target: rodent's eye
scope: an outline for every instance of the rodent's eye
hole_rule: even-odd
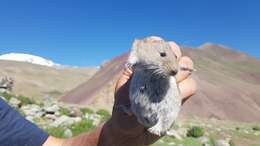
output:
[[[164,52],[160,52],[160,56],[163,57],[167,56],[166,55],[166,53]]]

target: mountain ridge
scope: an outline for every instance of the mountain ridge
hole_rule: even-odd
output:
[[[67,92],[76,87],[83,82],[88,80],[98,69],[95,67],[78,68],[62,66],[56,66],[52,67],[34,64],[26,62],[13,61],[7,60],[0,60],[0,79],[4,77],[11,77],[14,81],[14,87],[12,92],[18,95],[22,95],[30,97],[41,100],[45,97],[50,97],[57,98]]]
[[[258,91],[260,87],[260,61],[246,54],[242,55],[235,50],[216,45],[209,45],[210,49],[206,50],[194,48],[182,48],[184,55],[191,57],[194,61],[195,67],[197,71],[193,74],[193,78],[198,82],[198,89],[197,94],[192,97],[183,107],[180,116],[184,118],[195,116],[205,118],[214,118],[226,120],[231,120],[248,122],[260,122],[260,118],[258,114],[260,111],[260,92]],[[113,100],[113,94],[115,82],[119,76],[125,62],[128,54],[127,53],[114,58],[106,63],[91,79],[84,83],[79,87],[74,89],[61,98],[61,101],[83,105],[104,106],[108,109],[112,110]]]

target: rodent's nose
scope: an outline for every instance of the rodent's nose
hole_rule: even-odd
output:
[[[170,74],[171,76],[175,76],[178,72],[177,68],[176,70],[174,70],[170,71]]]

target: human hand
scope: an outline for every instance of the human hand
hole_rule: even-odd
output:
[[[124,105],[124,106],[128,105],[130,108],[129,91],[129,83],[132,73],[131,69],[126,67],[123,72],[118,81],[116,85],[115,94],[115,99],[114,106],[112,114],[112,117],[104,126],[110,130],[103,132],[103,137],[106,137],[106,135],[109,135],[109,139],[99,140],[101,146],[106,146],[110,145],[117,146],[140,146],[152,144],[160,138],[159,136],[149,133],[144,126],[139,123],[134,115],[130,115],[124,112],[120,106]],[[168,42],[171,46],[177,57],[179,64],[185,70],[181,70],[177,73],[176,78],[179,87],[182,100],[182,104],[194,94],[196,90],[196,84],[194,80],[190,76],[193,69],[193,64],[192,60],[188,57],[183,57],[180,49],[178,45],[173,42]],[[156,37],[153,39],[161,39]]]

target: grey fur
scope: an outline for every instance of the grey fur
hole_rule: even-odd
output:
[[[143,40],[136,40],[133,45],[128,61],[132,66],[134,73],[131,79],[130,85],[129,94],[131,105],[131,110],[137,118],[140,123],[147,127],[150,132],[157,135],[163,135],[167,132],[174,122],[180,110],[181,100],[179,91],[174,74],[177,73],[179,67],[178,66],[177,60],[175,55],[168,43],[162,40],[154,40],[150,38],[146,38]]]

